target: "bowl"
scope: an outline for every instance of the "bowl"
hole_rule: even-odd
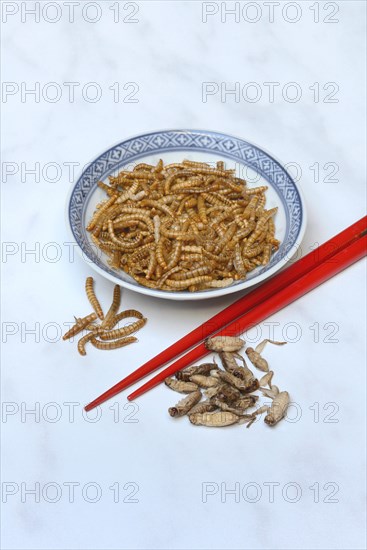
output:
[[[301,192],[296,183],[279,161],[259,147],[240,138],[218,132],[205,130],[184,130],[162,130],[136,136],[125,140],[110,148],[98,156],[84,169],[71,189],[67,199],[66,210],[67,225],[82,257],[96,272],[113,282],[136,292],[155,297],[173,300],[201,300],[238,292],[266,280],[286,265],[299,248],[306,226],[306,216],[304,202]],[[180,162],[184,159],[210,163],[214,163],[219,160],[224,160],[227,168],[235,168],[237,176],[246,179],[249,187],[268,185],[266,208],[279,207],[275,217],[276,236],[281,242],[279,249],[272,254],[270,262],[265,266],[261,266],[250,272],[245,280],[235,281],[231,286],[194,292],[157,290],[144,287],[123,271],[114,269],[107,263],[108,258],[92,241],[86,227],[98,203],[106,198],[105,194],[97,185],[98,181],[108,181],[108,176],[117,174],[124,169],[132,169],[137,162],[156,164],[161,157],[165,163]]]

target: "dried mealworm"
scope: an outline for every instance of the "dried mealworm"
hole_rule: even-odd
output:
[[[245,342],[241,338],[229,336],[216,336],[218,337],[207,338],[205,341],[205,345],[209,350],[219,352],[230,352],[239,351],[244,346]]]
[[[176,391],[180,393],[190,393],[198,390],[198,385],[191,382],[187,382],[176,380],[178,379],[170,378],[166,378],[165,380],[165,384],[173,390]]]
[[[105,202],[101,208],[96,211],[92,218],[87,227],[87,230],[90,231],[94,229],[98,221],[102,216],[116,200],[117,199],[117,195],[115,194],[106,201]]]
[[[201,194],[198,198],[197,205],[198,211],[201,221],[205,224],[209,223],[208,222],[207,216],[206,214],[205,201]]]
[[[196,277],[189,279],[181,281],[177,281],[168,279],[166,282],[166,285],[174,289],[181,289],[179,290],[185,289],[192,285],[207,283],[209,281],[211,281],[212,277],[210,276],[198,276],[200,277]]]
[[[173,211],[167,206],[158,201],[155,201],[146,199],[141,202],[142,207],[143,206],[149,206],[162,211],[165,214],[172,218],[174,218],[175,217]]]
[[[101,334],[100,337],[101,340],[113,340],[117,338],[124,337],[134,333],[144,326],[148,320],[146,318],[142,318],[122,328],[113,330],[109,330]]]
[[[172,274],[182,270],[182,269],[179,265],[168,270],[163,276],[158,279],[157,284],[157,288],[161,288],[164,284],[165,282]]]
[[[212,271],[212,268],[209,266],[204,266],[194,269],[193,269],[184,273],[177,273],[171,277],[173,280],[182,281],[206,275]]]
[[[85,287],[87,297],[94,310],[98,317],[102,320],[104,319],[104,315],[100,304],[95,294],[94,289],[93,287],[94,283],[93,277],[87,277]]]
[[[263,250],[263,258],[262,263],[263,265],[267,265],[269,263],[272,249],[272,244],[265,244]]]
[[[132,317],[134,318],[141,319],[144,317],[142,313],[138,311],[133,309],[128,309],[130,310],[125,310],[119,313],[113,318],[114,326],[120,321],[126,318]]]
[[[148,279],[152,278],[157,266],[157,261],[156,254],[154,250],[149,250],[149,261],[146,277]]]
[[[160,239],[160,217],[157,215],[153,217],[154,229],[154,238],[156,243],[158,243]]]
[[[115,190],[113,188],[101,181],[98,181],[97,184],[100,188],[106,192],[109,196],[113,196],[115,194]]]
[[[84,336],[79,340],[77,345],[78,351],[80,355],[84,356],[86,355],[85,346],[87,342],[88,342],[97,335],[101,333],[102,329],[98,328],[95,329]]]
[[[110,328],[110,325],[116,314],[120,306],[121,296],[121,290],[119,285],[115,285],[113,293],[113,298],[112,303],[101,325],[106,331]]]
[[[158,264],[164,269],[167,269],[167,264],[165,259],[163,250],[164,248],[164,241],[165,241],[164,237],[160,237],[158,244],[157,242],[156,256]]]
[[[243,250],[243,260],[244,266],[246,265],[244,261],[246,259],[251,258],[255,258],[261,254],[264,250],[264,245],[261,244],[255,247],[251,248],[247,248],[247,242],[246,245]]]
[[[246,270],[243,262],[240,245],[238,242],[235,246],[235,254],[233,263],[236,270],[242,279],[246,276]]]
[[[92,336],[91,341],[92,345],[98,349],[102,350],[106,350],[117,349],[125,346],[131,343],[138,342],[137,338],[133,337],[120,338],[120,339],[112,341],[103,341],[99,340],[94,336]]]
[[[168,266],[167,264],[167,269],[171,270],[170,269],[176,266],[180,259],[182,247],[182,242],[177,240],[174,244],[172,253],[169,259]]]
[[[268,189],[268,186],[260,186],[256,188],[254,188],[246,189],[246,193],[249,195],[257,194],[261,194]]]
[[[242,422],[241,417],[231,412],[219,411],[221,412],[203,413],[199,413],[189,414],[189,419],[192,424],[196,425],[200,425],[210,427],[223,427]]]
[[[188,159],[184,159],[182,162],[182,164],[187,166],[206,169],[210,168],[210,165],[207,163],[189,160]]]
[[[66,340],[78,334],[79,333],[97,318],[97,317],[96,313],[92,313],[82,318],[76,319],[76,322],[67,333],[64,334],[63,339],[64,340]]]
[[[131,250],[136,248],[140,245],[142,240],[142,236],[141,234],[139,235],[135,238],[130,241],[125,240],[124,242],[120,239],[116,237],[113,226],[113,222],[110,220],[108,220],[108,230],[111,240],[114,244],[117,247],[122,250]]]
[[[190,393],[184,398],[179,401],[175,406],[168,409],[170,416],[174,417],[178,417],[186,415],[200,400],[202,396],[200,391],[196,391]]]
[[[213,280],[206,283],[206,286],[212,288],[223,288],[229,286],[234,282],[232,278],[225,278],[227,279],[217,280]]]
[[[273,400],[270,408],[268,411],[267,415],[264,419],[265,423],[270,426],[274,426],[278,422],[285,416],[289,403],[289,396],[288,392],[284,391],[277,394]]]

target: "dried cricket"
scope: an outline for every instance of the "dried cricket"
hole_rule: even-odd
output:
[[[165,379],[165,383],[168,387],[177,392],[182,393],[189,393],[194,392],[198,390],[198,385],[192,382],[187,382],[181,381],[170,377]]]
[[[259,385],[260,387],[269,386],[269,388],[272,388],[271,382],[273,377],[274,373],[273,371],[268,371],[259,381]]]
[[[283,345],[287,342],[280,342],[274,341],[267,339],[265,339],[253,349],[252,347],[247,348],[245,352],[250,360],[256,368],[264,372],[268,372],[269,370],[268,362],[260,355],[265,346],[267,342],[277,345]]]
[[[233,374],[233,371],[237,371],[238,365],[232,352],[219,352],[219,354],[223,366],[226,371]]]
[[[255,350],[248,348],[246,353],[255,366],[266,372],[259,381],[248,367],[245,360],[237,351],[243,347],[245,343],[242,339],[235,337],[215,337],[207,339],[205,343],[207,348],[218,352],[225,370],[221,370],[215,362],[192,366],[176,373],[176,379],[170,378],[166,379],[166,384],[175,390],[190,394],[169,410],[170,416],[180,416],[187,414],[192,424],[213,427],[220,427],[229,425],[247,423],[247,429],[255,422],[262,413],[267,413],[264,420],[268,425],[273,426],[284,417],[289,403],[289,396],[287,392],[279,392],[279,388],[272,383],[274,372],[269,370],[267,363],[260,355],[267,342],[282,346],[285,342],[278,342],[266,339],[257,346]],[[262,405],[252,412],[246,412],[257,404],[259,396],[252,393],[258,389],[264,397],[272,398],[272,406]],[[201,392],[199,388],[204,388],[203,392],[207,399],[201,403]],[[242,367],[237,363],[236,358],[241,359]]]
[[[223,427],[239,423],[243,423],[247,420],[231,412],[219,411],[221,412],[203,413],[199,413],[189,414],[189,419],[192,424],[210,427]]]
[[[216,336],[218,337],[207,338],[205,341],[205,345],[209,350],[219,352],[235,352],[241,350],[245,343],[241,338],[228,336]]]
[[[273,385],[271,388],[271,389],[261,387],[259,388],[263,395],[272,399],[274,399],[279,393],[279,389],[277,386]]]
[[[288,392],[284,391],[277,394],[273,400],[270,408],[267,415],[264,420],[265,423],[270,426],[273,426],[281,420],[285,415],[290,401]]]
[[[175,375],[178,380],[189,381],[192,375],[209,375],[212,370],[218,369],[218,365],[215,363],[206,363],[196,366],[189,367],[183,370],[177,372]]]
[[[252,372],[247,366],[245,361],[241,355],[235,354],[240,358],[243,363],[242,367],[238,366],[232,354],[228,352],[223,354],[222,361],[228,373],[242,380],[247,388],[247,392],[249,393],[257,390],[259,386],[259,382],[256,378]],[[232,355],[232,358],[228,357]]]
[[[184,398],[179,401],[175,406],[168,409],[169,414],[173,417],[177,417],[185,415],[197,404],[198,404],[202,396],[200,391],[196,391],[190,393]]]
[[[201,413],[200,414],[207,412],[212,412],[216,410],[217,406],[209,400],[205,400],[196,404],[190,411],[190,415],[191,414]]]
[[[195,374],[190,377],[190,381],[193,382],[202,388],[207,388],[214,387],[219,385],[219,379],[213,376],[208,376],[197,374]],[[213,371],[216,372],[218,371]]]
[[[237,401],[241,398],[241,392],[236,388],[231,385],[224,383],[217,387],[217,391],[214,395],[219,399],[225,401],[229,404],[233,403]],[[207,390],[207,392],[209,391],[211,390]]]
[[[218,377],[223,382],[232,386],[240,391],[244,393],[250,393],[258,388],[258,380],[252,377],[247,380],[244,380],[228,372],[218,371],[214,375]]]
[[[232,407],[223,401],[222,401],[217,398],[213,398],[212,401],[213,405],[217,406],[219,409],[225,412],[230,412],[237,415],[238,416],[243,416],[244,410],[243,408],[239,407]],[[248,417],[250,421],[251,419],[250,414]]]
[[[211,399],[212,397],[216,396],[220,388],[220,386],[216,386],[209,388],[205,390],[204,389],[204,394],[207,399]]]
[[[246,395],[242,397],[241,397],[236,401],[234,401],[233,405],[236,409],[237,408],[245,410],[254,406],[257,401],[259,397],[256,395],[251,395]]]
[[[257,417],[265,412],[267,412],[269,408],[267,405],[264,405],[260,407],[249,416],[251,416],[251,420],[247,426],[245,427],[249,428],[257,419]]]

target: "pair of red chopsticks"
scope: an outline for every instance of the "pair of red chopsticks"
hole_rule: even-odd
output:
[[[366,255],[367,251],[367,216],[361,219],[295,263],[235,302],[140,367],[85,407],[86,412],[94,408],[197,344],[209,336],[237,335],[254,326],[313,289]],[[200,344],[147,382],[128,396],[128,400],[133,400],[157,385],[171,375],[210,353],[202,342]]]

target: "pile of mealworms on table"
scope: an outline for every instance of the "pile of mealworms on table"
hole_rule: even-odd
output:
[[[95,347],[101,350],[107,350],[116,349],[137,342],[137,338],[131,335],[136,332],[146,324],[147,320],[139,311],[131,309],[119,312],[121,297],[120,285],[115,285],[113,293],[113,300],[108,312],[104,315],[102,308],[94,292],[94,281],[92,277],[87,277],[85,287],[87,297],[94,311],[83,318],[75,318],[75,323],[63,337],[66,340],[75,336],[84,330],[89,331],[79,339],[77,347],[81,355],[86,355],[85,346],[89,342]],[[119,322],[128,318],[136,318],[137,320],[125,326],[115,329],[114,328]],[[101,321],[97,325],[97,318]]]
[[[225,336],[209,338],[204,343],[210,351],[218,352],[224,369],[220,369],[216,362],[192,366],[177,372],[174,377],[165,379],[166,385],[173,390],[188,395],[167,411],[173,418],[188,415],[191,424],[212,427],[222,427],[237,424],[246,424],[248,428],[257,420],[258,416],[266,412],[264,420],[267,425],[274,426],[285,416],[289,401],[289,395],[287,391],[279,391],[278,387],[272,384],[274,372],[269,370],[268,362],[262,357],[261,353],[267,342],[281,346],[287,342],[278,342],[267,339],[261,342],[255,349],[249,347],[244,351],[254,367],[265,373],[259,381],[248,367],[245,360],[238,352],[243,348],[245,343],[243,339],[236,337]],[[256,406],[259,396],[253,393],[258,390],[265,396],[272,399],[271,407],[264,405],[249,413],[248,409]],[[202,401],[202,389],[206,399]],[[237,364],[236,357],[241,361],[241,365]]]
[[[171,291],[189,290],[193,292],[212,288],[227,287],[235,281],[245,279],[248,272],[269,263],[272,252],[279,248],[280,241],[275,238],[275,226],[273,218],[278,208],[265,209],[267,185],[249,189],[245,180],[235,176],[235,170],[225,168],[224,162],[218,161],[215,168],[206,163],[185,160],[181,163],[164,164],[160,159],[156,166],[143,163],[136,165],[132,171],[124,170],[115,177],[109,176],[109,185],[100,181],[97,185],[108,194],[108,199],[99,203],[87,227],[96,246],[110,257],[108,261],[112,268],[125,271],[140,284],[150,288]]]

